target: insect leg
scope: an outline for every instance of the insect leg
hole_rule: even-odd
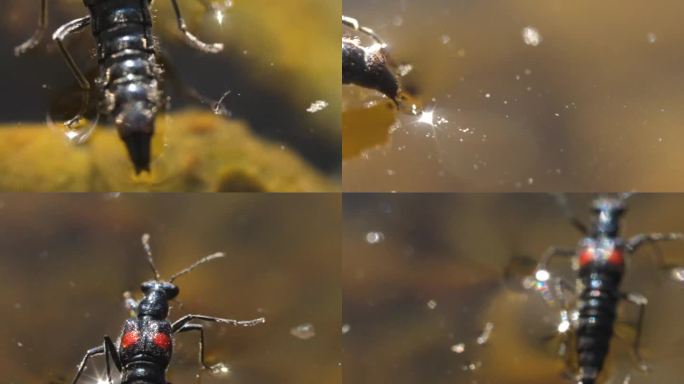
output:
[[[567,195],[558,193],[560,194],[553,194],[554,198],[555,198],[557,203],[562,209],[563,213],[573,226],[580,232],[584,235],[587,235],[588,231],[587,226],[575,215],[570,206],[567,199]]]
[[[47,27],[48,11],[47,4],[47,0],[41,0],[41,9],[39,19],[38,26],[31,37],[27,40],[14,48],[14,52],[15,56],[19,56],[36,47],[42,40],[44,36],[45,31]]]
[[[628,240],[625,247],[630,253],[634,253],[640,246],[646,243],[655,243],[663,241],[684,240],[684,233],[651,233],[649,234],[639,234],[632,237]]]
[[[172,324],[172,332],[174,333],[178,332],[185,324],[195,319],[204,321],[213,322],[237,326],[255,326],[266,322],[264,317],[251,320],[242,321],[231,319],[227,319],[210,316],[190,314],[182,317]]]
[[[87,361],[93,356],[99,355],[105,353],[105,349],[104,345],[102,345],[97,347],[89,349],[86,353],[78,367],[77,373],[72,383],[73,384],[77,382],[86,366]]]
[[[79,112],[76,116],[65,123],[66,126],[70,128],[80,120],[85,113],[88,105],[89,98],[90,84],[76,64],[73,58],[67,50],[63,43],[66,38],[73,34],[81,31],[91,23],[91,16],[87,16],[82,18],[76,19],[71,21],[57,29],[53,35],[53,40],[55,40],[70,69],[78,82],[81,88],[83,96],[82,103]]]
[[[104,342],[103,346],[105,351],[105,357],[107,377],[109,383],[112,383],[110,371],[109,358],[111,358],[119,372],[123,371],[122,370],[122,365],[119,358],[116,347],[109,336],[104,336]]]
[[[203,369],[209,369],[210,367],[205,363],[204,352],[204,337],[203,326],[200,324],[185,324],[176,331],[178,333],[193,331],[199,331],[200,335],[199,342],[199,362]]]
[[[177,0],[171,0],[173,7],[177,17],[178,27],[184,35],[188,43],[193,47],[203,52],[210,53],[217,53],[223,51],[224,45],[220,43],[216,43],[210,44],[202,42],[202,41],[188,31],[186,23],[181,13]]]
[[[380,44],[383,48],[387,46],[383,39],[376,33],[371,29],[367,27],[361,26],[357,20],[353,18],[345,16],[342,16],[342,24],[356,31],[362,32],[372,38],[376,43]]]
[[[574,248],[564,247],[560,247],[552,246],[547,249],[543,254],[538,264],[537,270],[546,270],[547,265],[553,257],[561,256],[562,257],[569,257],[574,256],[576,252]]]
[[[622,299],[639,307],[639,311],[638,318],[636,328],[636,333],[634,342],[633,347],[636,356],[640,363],[643,362],[640,352],[640,344],[642,331],[643,319],[645,314],[645,310],[648,303],[647,298],[640,294],[635,293],[622,294]]]

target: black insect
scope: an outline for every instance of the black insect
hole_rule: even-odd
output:
[[[155,118],[163,104],[162,69],[158,61],[158,51],[152,31],[152,18],[150,12],[151,0],[84,0],[84,5],[90,10],[90,15],[71,21],[57,29],[52,37],[58,46],[82,91],[82,103],[78,114],[64,124],[71,130],[80,122],[88,107],[91,86],[64,45],[66,39],[90,26],[97,43],[97,57],[99,65],[99,74],[96,80],[100,96],[99,108],[102,114],[111,118],[116,126],[121,139],[125,142],[129,155],[137,173],[149,171],[151,139],[154,133]],[[178,27],[192,47],[207,53],[217,53],[223,49],[223,44],[208,44],[201,41],[188,31],[176,0],[171,0],[177,17]],[[41,9],[38,28],[30,39],[15,48],[15,55],[20,55],[37,46],[43,37],[47,26],[47,0],[41,0]]]
[[[386,49],[387,45],[373,30],[359,25],[358,21],[350,17],[342,16],[342,24],[356,31],[362,32],[373,40],[374,44],[369,47],[363,46],[357,38],[343,36],[342,43],[342,84],[352,84],[379,91],[391,99],[398,105],[400,101],[400,84],[398,76],[394,70]]]
[[[593,220],[589,229],[568,210],[566,212],[572,223],[584,236],[579,242],[576,248],[558,247],[550,247],[543,255],[537,268],[536,277],[539,282],[546,284],[550,276],[547,270],[548,263],[554,257],[573,257],[578,269],[577,285],[556,277],[557,288],[565,303],[574,301],[575,305],[565,317],[566,328],[574,333],[575,337],[578,369],[577,380],[578,384],[594,384],[603,367],[609,348],[609,344],[612,337],[618,302],[624,300],[639,307],[639,314],[633,347],[637,358],[641,360],[639,349],[642,324],[648,300],[641,294],[620,292],[620,283],[625,271],[625,256],[633,254],[642,244],[671,240],[684,240],[684,233],[660,233],[640,234],[624,240],[620,235],[620,220],[626,210],[625,201],[626,195],[614,197],[603,196],[594,200],[592,206]],[[566,293],[573,297],[569,302]]]
[[[205,257],[170,277],[168,281],[162,280],[154,264],[149,243],[149,235],[145,234],[142,239],[149,263],[155,278],[140,285],[144,296],[139,303],[129,298],[126,305],[137,312],[137,317],[126,320],[117,345],[108,336],[104,336],[104,343],[87,351],[79,366],[72,384],[76,383],[82,375],[88,361],[93,356],[105,354],[107,380],[111,384],[110,359],[121,373],[121,384],[167,384],[165,377],[167,368],[171,360],[173,347],[173,334],[194,331],[199,332],[199,360],[203,369],[210,368],[204,361],[204,340],[203,325],[191,322],[197,320],[239,326],[254,326],[265,322],[264,318],[242,321],[203,315],[185,315],[171,324],[167,319],[169,308],[169,302],[179,295],[179,288],[172,283],[178,277],[191,271],[199,265],[224,256],[221,252]]]

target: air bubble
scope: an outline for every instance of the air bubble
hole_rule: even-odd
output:
[[[307,340],[312,338],[316,335],[314,326],[310,323],[305,323],[295,327],[290,330],[290,334],[302,340]]]

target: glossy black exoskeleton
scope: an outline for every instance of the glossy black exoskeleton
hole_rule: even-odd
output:
[[[83,0],[91,15],[71,21],[57,29],[52,37],[58,46],[82,91],[83,98],[79,113],[64,124],[69,128],[75,128],[88,108],[90,84],[64,45],[66,39],[90,26],[97,43],[97,56],[99,67],[99,74],[96,80],[100,96],[99,109],[103,115],[111,117],[121,138],[125,143],[136,172],[149,171],[151,139],[154,133],[155,119],[164,102],[162,83],[162,69],[158,61],[158,52],[152,31],[151,0]],[[188,31],[176,0],[171,0],[177,17],[178,26],[191,46],[203,52],[216,53],[223,49],[223,44],[205,44]],[[41,10],[38,28],[31,38],[15,49],[15,54],[20,55],[37,46],[43,37],[47,26],[47,0],[41,0]]]
[[[254,326],[265,322],[264,318],[242,321],[203,315],[186,315],[172,323],[167,320],[169,312],[169,301],[173,300],[179,295],[179,288],[172,282],[178,277],[191,271],[199,265],[224,256],[221,252],[202,258],[187,268],[171,276],[168,281],[161,280],[153,261],[149,244],[149,235],[145,234],[142,239],[151,269],[156,279],[142,283],[141,289],[144,296],[139,303],[130,298],[126,301],[128,308],[136,312],[136,317],[126,320],[116,345],[108,336],[104,336],[103,344],[88,350],[78,367],[77,372],[72,384],[76,383],[81,376],[89,359],[93,356],[105,354],[107,380],[111,384],[110,358],[121,374],[121,384],[167,384],[166,374],[172,355],[174,334],[193,331],[199,332],[199,362],[205,370],[209,368],[204,359],[204,334],[202,325],[191,321],[196,320],[238,326]]]
[[[358,39],[351,37],[343,37],[342,42],[342,84],[352,84],[379,91],[399,105],[400,85],[399,79],[394,70],[386,50],[387,45],[373,30],[359,25],[357,20],[342,15],[342,24],[356,31],[362,32],[373,40],[374,44],[368,47],[361,45]]]
[[[541,258],[536,273],[536,280],[546,284],[550,276],[547,270],[547,266],[552,257],[572,257],[578,267],[577,285],[559,278],[556,279],[561,293],[570,295],[574,298],[568,301],[564,296],[563,302],[574,302],[575,306],[568,311],[574,314],[564,316],[575,335],[578,369],[577,384],[594,384],[603,368],[612,336],[618,302],[624,300],[639,307],[639,315],[633,347],[637,358],[641,360],[639,350],[642,324],[647,300],[644,296],[634,293],[623,293],[620,289],[620,283],[625,272],[625,256],[633,254],[642,244],[671,240],[684,240],[684,233],[660,233],[640,234],[627,239],[620,236],[620,221],[626,209],[624,196],[611,197],[603,196],[594,200],[592,205],[593,221],[589,228],[567,211],[572,223],[584,236],[575,248],[559,247],[550,247]]]

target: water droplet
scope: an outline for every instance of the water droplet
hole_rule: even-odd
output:
[[[525,44],[532,46],[537,46],[544,40],[537,29],[531,26],[528,26],[522,29],[522,36]]]
[[[307,340],[315,337],[315,330],[314,326],[310,323],[306,323],[297,326],[291,329],[290,332],[293,336],[303,340]]]
[[[210,367],[211,371],[214,376],[223,377],[230,375],[231,371],[229,367],[223,363],[218,363]]]
[[[320,111],[328,107],[329,103],[323,100],[316,100],[318,101],[314,101],[306,111],[310,113],[315,113]]]
[[[536,280],[541,282],[545,282],[549,280],[550,276],[550,274],[547,270],[543,269],[540,269],[536,271],[535,276]]]
[[[463,343],[458,343],[460,344],[456,344],[451,347],[451,351],[458,354],[463,353],[465,350],[465,344]]]
[[[367,243],[372,244],[378,244],[384,241],[385,237],[383,233],[375,231],[371,231],[366,234],[365,239]]]
[[[477,338],[477,342],[479,345],[483,345],[487,343],[491,335],[491,333],[494,327],[493,323],[489,322],[487,322],[483,331],[481,335]]]
[[[677,268],[673,268],[670,273],[672,279],[679,282],[684,282],[684,267],[679,267]]]

